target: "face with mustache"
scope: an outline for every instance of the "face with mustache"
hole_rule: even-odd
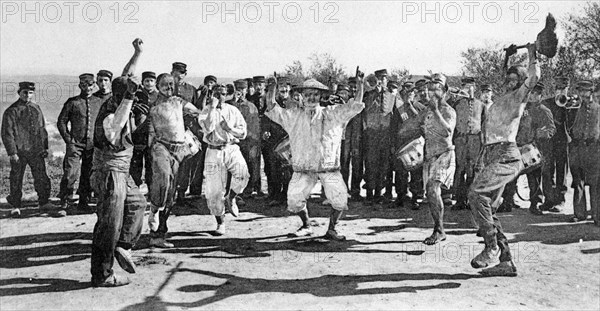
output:
[[[316,89],[304,89],[302,93],[303,103],[306,108],[310,109],[314,109],[318,106],[319,106],[321,98],[321,91]]]
[[[160,93],[168,97],[169,97],[173,96],[174,92],[175,81],[173,76],[167,75],[169,76],[166,76],[162,77],[158,83],[158,89]]]

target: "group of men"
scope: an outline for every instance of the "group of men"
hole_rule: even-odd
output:
[[[225,214],[239,215],[238,203],[251,197],[263,197],[261,181],[261,155],[268,184],[269,204],[286,204],[289,211],[299,216],[303,225],[292,235],[300,237],[313,235],[306,202],[319,179],[328,203],[332,208],[325,238],[336,241],[346,239],[335,229],[350,199],[361,200],[363,179],[367,205],[391,202],[393,187],[398,195],[395,204],[414,208],[427,204],[434,222],[433,233],[422,242],[431,245],[446,239],[443,223],[444,199],[449,193],[455,196],[457,208],[470,208],[486,248],[470,262],[475,269],[489,267],[499,259],[499,264],[482,272],[489,275],[517,275],[509,247],[496,213],[512,206],[516,179],[524,169],[520,147],[529,144],[537,146],[545,157],[545,165],[527,172],[532,213],[539,214],[544,209],[560,209],[565,200],[565,174],[569,163],[573,177],[575,221],[586,220],[585,184],[589,184],[593,219],[598,226],[600,127],[600,87],[587,80],[577,82],[577,89],[582,108],[570,111],[551,100],[541,101],[543,91],[535,44],[528,45],[529,67],[513,66],[507,72],[506,90],[492,101],[492,87],[480,85],[481,97],[475,100],[475,79],[462,78],[462,91],[451,90],[443,73],[415,81],[389,81],[386,69],[374,72],[376,80],[368,83],[359,71],[344,84],[329,87],[312,78],[295,87],[285,78],[259,76],[234,81],[232,86],[218,84],[217,78],[209,75],[198,89],[185,82],[187,65],[175,62],[170,73],[143,72],[141,81],[133,75],[143,48],[142,39],[133,41],[134,54],[119,77],[103,69],[95,76],[86,73],[79,76],[81,94],[66,101],[59,117],[58,128],[67,146],[60,192],[62,206],[58,214],[63,217],[79,177],[79,209],[87,209],[92,194],[96,195],[98,220],[94,229],[92,248],[92,282],[94,286],[118,286],[130,283],[127,278],[118,277],[112,270],[114,259],[128,272],[136,273],[130,251],[141,235],[146,201],[139,188],[142,183],[148,184],[151,209],[148,219],[151,246],[165,248],[175,247],[166,238],[168,218],[173,206],[190,196],[204,196],[217,225],[214,235],[225,235]],[[41,209],[49,209],[50,188],[44,162],[48,149],[48,139],[43,115],[38,105],[32,102],[35,84],[23,81],[19,86],[19,99],[5,111],[2,123],[2,138],[11,161],[11,192],[7,201],[16,209],[20,208],[22,180],[26,164],[31,167]],[[399,159],[407,147],[418,140],[424,141],[424,157],[422,169],[408,168]],[[568,80],[556,79],[560,94],[567,94]],[[95,83],[100,90],[92,93]]]

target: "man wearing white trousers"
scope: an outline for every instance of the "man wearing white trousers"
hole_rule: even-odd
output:
[[[227,90],[224,84],[216,87],[212,97],[199,115],[199,123],[204,134],[203,140],[208,146],[205,159],[204,176],[206,183],[206,192],[207,204],[211,214],[216,217],[217,225],[215,235],[225,235],[224,217],[226,208],[235,218],[239,213],[235,197],[242,193],[249,181],[249,170],[238,145],[239,141],[245,139],[247,132],[247,126],[242,114],[236,107],[225,102]],[[232,175],[229,193],[226,193],[227,173]]]
[[[267,111],[265,115],[275,122],[281,125],[290,134],[291,160],[294,172],[288,188],[287,198],[288,210],[301,218],[303,225],[293,235],[297,237],[312,235],[307,207],[307,199],[318,180],[322,183],[326,197],[331,203],[332,208],[328,230],[324,238],[337,241],[345,240],[344,236],[337,233],[335,227],[342,215],[343,211],[348,209],[348,190],[340,171],[340,150],[343,131],[349,121],[364,109],[362,77],[357,77],[357,96],[346,103],[324,107],[319,106],[322,93],[328,91],[328,87],[313,79],[306,80],[301,87],[303,100],[297,107],[290,109],[283,109],[275,103],[276,83],[270,83],[267,96]]]

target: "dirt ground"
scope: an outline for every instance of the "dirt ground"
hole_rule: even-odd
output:
[[[65,218],[43,217],[35,207],[27,208],[20,219],[0,218],[0,310],[43,310],[98,310],[259,309],[314,310],[353,309],[600,309],[600,229],[589,222],[575,224],[567,222],[572,212],[570,205],[564,213],[535,216],[521,208],[499,216],[509,238],[520,276],[512,278],[482,277],[468,263],[483,247],[472,226],[469,211],[446,210],[445,218],[448,240],[435,246],[426,246],[420,242],[430,233],[432,223],[426,206],[417,211],[379,206],[369,207],[353,202],[338,229],[349,238],[344,242],[329,242],[316,238],[289,238],[287,234],[296,230],[301,222],[280,206],[269,207],[262,200],[249,200],[238,218],[227,217],[227,235],[218,238],[209,234],[216,227],[203,202],[175,209],[175,216],[169,219],[170,237],[176,248],[168,250],[148,248],[147,226],[133,254],[138,265],[137,274],[129,275],[132,282],[129,286],[111,289],[90,287],[90,253],[91,233],[96,220],[95,214],[71,215]],[[315,232],[320,235],[325,234],[328,209],[315,197],[309,205]],[[127,274],[115,262],[115,271],[122,276]],[[9,210],[2,204],[0,210],[5,216]],[[528,202],[518,202],[525,208]]]

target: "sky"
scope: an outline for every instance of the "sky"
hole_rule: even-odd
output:
[[[560,19],[570,12],[579,12],[585,1],[558,1],[328,1],[112,1],[1,1],[0,48],[0,76],[57,74],[73,75],[107,69],[119,74],[133,53],[132,40],[139,36],[144,42],[144,52],[139,61],[138,72],[150,70],[160,73],[170,71],[172,62],[179,61],[188,64],[188,75],[198,77],[210,74],[223,77],[248,77],[282,71],[296,59],[309,66],[308,57],[314,52],[331,54],[350,74],[358,64],[367,73],[384,68],[408,68],[412,74],[424,74],[429,70],[451,74],[461,73],[460,52],[470,48],[500,43],[501,47],[510,43],[522,44],[533,41],[544,25],[545,17],[550,12]]]

